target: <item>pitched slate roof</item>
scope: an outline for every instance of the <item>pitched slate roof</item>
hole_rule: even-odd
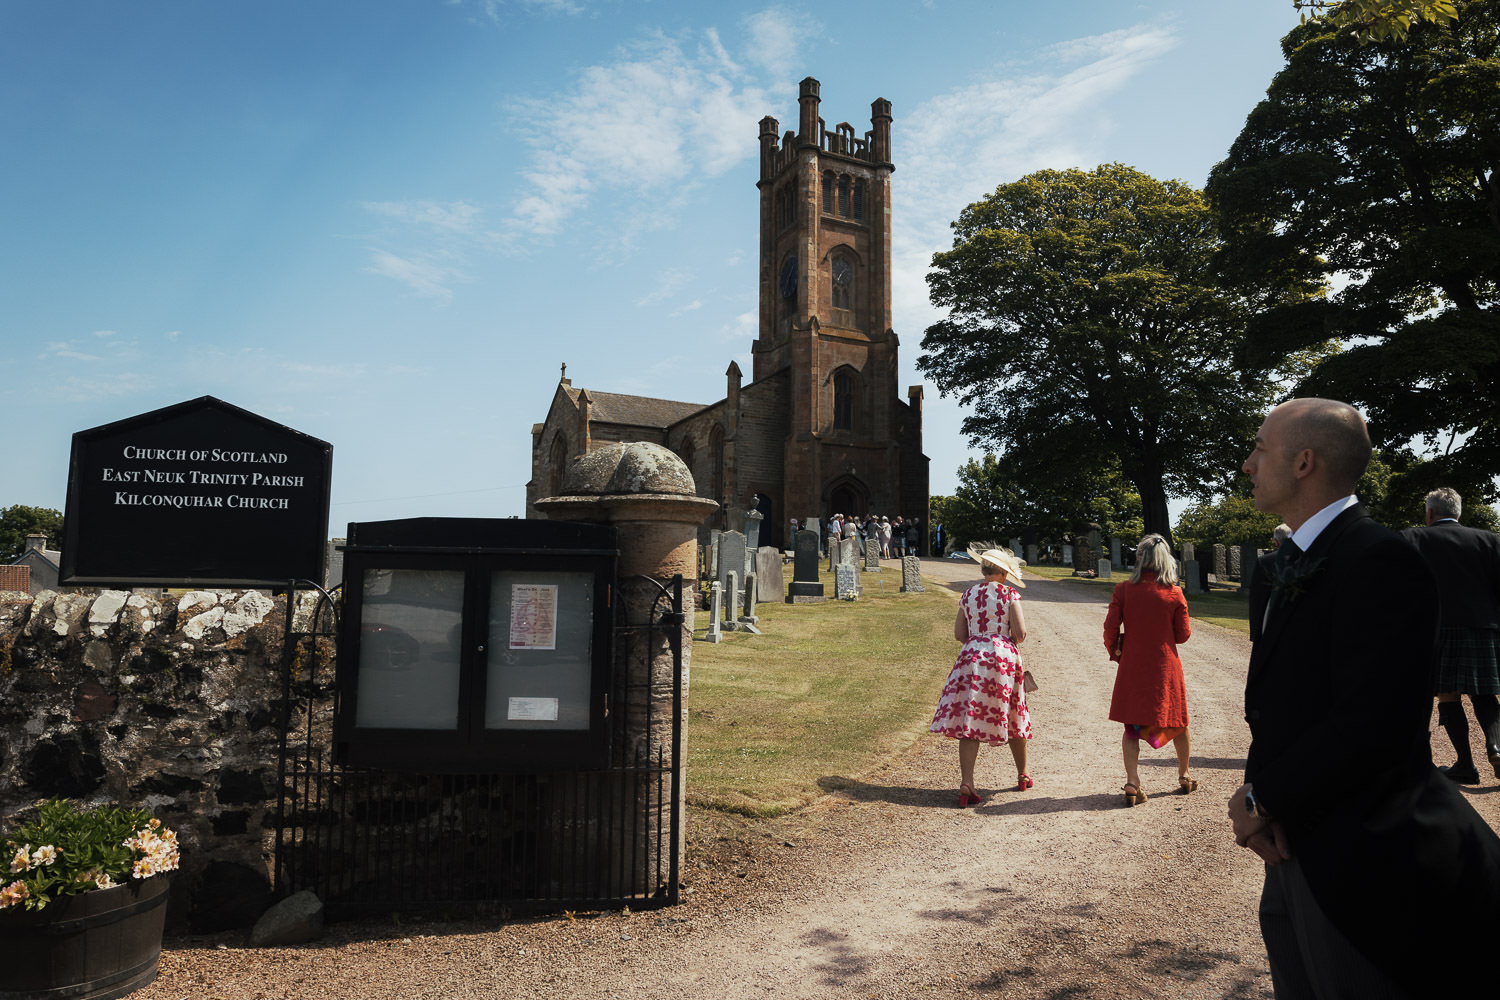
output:
[[[587,390],[593,404],[592,419],[596,422],[648,427],[664,429],[688,416],[707,408],[706,404],[701,404]],[[574,390],[569,392],[576,400],[578,390]]]

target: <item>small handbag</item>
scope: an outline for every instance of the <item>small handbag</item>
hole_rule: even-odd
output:
[[[1025,693],[1031,693],[1037,690],[1038,686],[1029,670],[1023,670],[1023,689]]]
[[[1111,660],[1116,662],[1120,660],[1122,654],[1124,634],[1119,632],[1115,638],[1110,656]]]

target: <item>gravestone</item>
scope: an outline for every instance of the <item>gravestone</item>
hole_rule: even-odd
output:
[[[856,566],[860,547],[859,540],[851,534],[847,534],[840,542],[840,562],[852,566]]]
[[[919,556],[909,555],[902,558],[902,583],[899,592],[926,592],[921,577],[921,562]]]
[[[756,585],[754,575],[752,574],[746,577],[744,592],[744,607],[742,612],[736,620],[741,628],[752,633],[759,634],[759,630],[755,627],[758,623],[758,617],[755,612],[756,599],[755,595]]]
[[[879,542],[873,538],[869,538],[863,543],[864,571],[877,573],[881,571],[879,555]]]
[[[824,588],[819,579],[819,536],[817,530],[805,529],[798,532],[794,541],[793,581],[788,587],[786,603],[816,603],[826,600]]]
[[[729,574],[734,573],[736,581],[743,578],[745,572],[747,553],[744,536],[736,531],[724,531],[719,537],[718,570],[716,578],[724,585],[726,603],[738,599],[731,594],[737,593],[737,588],[732,588],[728,582]]]
[[[1182,562],[1195,561],[1196,559],[1194,545],[1192,542],[1184,541],[1181,546],[1182,553],[1181,558]]]
[[[721,623],[723,586],[716,580],[710,584],[710,602],[709,615],[710,623],[705,640],[716,644],[722,640]]]
[[[710,552],[708,572],[710,579],[716,580],[720,579],[719,568],[719,541],[723,531],[717,529],[711,529],[709,546]]]
[[[1242,546],[1228,546],[1226,551],[1227,561],[1228,577],[1232,579],[1240,579],[1242,575],[1241,570],[1241,562]]]
[[[773,546],[761,546],[756,550],[755,561],[755,575],[757,583],[757,600],[762,602],[781,599],[783,595],[783,562],[781,552]]]
[[[1199,562],[1194,559],[1189,559],[1182,562],[1181,567],[1181,582],[1185,594],[1200,594],[1204,592],[1201,578],[1202,574]]]
[[[1228,577],[1226,546],[1216,543],[1213,547],[1213,572],[1215,577],[1221,581]]]
[[[1064,544],[1062,547],[1062,554],[1061,561],[1063,566],[1073,566],[1074,552],[1072,544]]]
[[[732,630],[739,628],[739,619],[741,615],[741,604],[742,596],[739,584],[740,580],[739,573],[732,570],[726,574],[725,592],[727,596],[728,610],[725,620],[725,628]]]
[[[859,594],[858,573],[857,568],[851,563],[839,563],[835,569],[836,595],[839,600],[856,600]]]
[[[818,518],[807,518],[803,523],[800,530],[804,530],[811,531],[819,540],[819,546],[818,551],[821,552],[821,536],[823,529]],[[795,537],[793,540],[792,547],[795,551]]]
[[[1241,544],[1239,548],[1240,578],[1240,590],[1245,592],[1249,590],[1254,571],[1260,552],[1251,542],[1250,544]]]
[[[1028,565],[1037,565],[1038,547],[1036,543],[1029,543],[1024,545],[1025,551],[1025,560]]]
[[[1017,559],[1025,559],[1021,539],[1014,537],[1009,540],[1009,548]]]
[[[1112,568],[1123,569],[1122,553],[1120,541],[1118,537],[1111,537],[1110,544],[1110,561]]]
[[[1097,569],[1096,574],[1098,579],[1110,579],[1112,574],[1112,564],[1110,560],[1106,558],[1101,558],[1097,560]]]
[[[760,526],[764,516],[760,511],[752,509],[746,513],[744,523],[747,548],[753,550],[759,547]]]

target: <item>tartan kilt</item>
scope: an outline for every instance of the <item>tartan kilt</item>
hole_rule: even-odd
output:
[[[1500,695],[1500,631],[1488,629],[1441,628],[1439,638],[1439,655],[1433,690],[1434,694],[1457,692],[1473,695]]]

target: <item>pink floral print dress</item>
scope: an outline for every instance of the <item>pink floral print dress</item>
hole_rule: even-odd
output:
[[[954,738],[973,739],[996,745],[1017,737],[1031,739],[1032,733],[1024,692],[1022,659],[1010,635],[1010,606],[1021,598],[1017,589],[1000,583],[982,582],[967,589],[959,600],[966,618],[969,634],[946,681],[930,730]]]

